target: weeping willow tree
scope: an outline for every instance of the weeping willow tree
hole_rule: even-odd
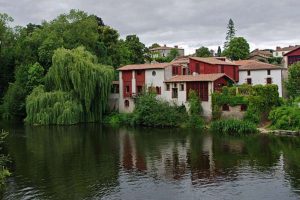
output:
[[[27,97],[26,104],[26,111],[27,113],[26,122],[33,124],[73,124],[81,122],[94,122],[102,120],[102,115],[106,108],[112,80],[113,80],[114,72],[113,67],[101,65],[97,63],[97,58],[82,47],[77,48],[72,50],[68,50],[63,48],[56,50],[52,59],[52,65],[45,78],[45,86],[40,86],[34,89],[32,93]]]

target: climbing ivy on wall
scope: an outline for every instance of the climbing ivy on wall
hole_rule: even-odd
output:
[[[82,47],[77,48],[72,50],[68,50],[63,48],[56,50],[52,59],[52,64],[45,78],[45,86],[39,86],[27,97],[26,104],[26,108],[27,116],[25,121],[31,124],[73,124],[81,122],[94,122],[102,120],[102,115],[105,110],[113,78],[114,72],[113,68],[109,66],[101,65],[97,63],[97,58]]]
[[[255,123],[259,123],[262,118],[266,118],[271,109],[276,106],[280,105],[280,100],[278,90],[278,86],[270,84],[266,85],[257,85],[253,86],[244,84],[246,85],[230,87],[226,86],[222,88],[222,92],[217,92],[212,95],[212,101],[213,119],[219,119],[221,115],[221,109],[222,105],[227,104],[231,106],[242,105],[247,105],[247,111],[245,115],[245,119]]]

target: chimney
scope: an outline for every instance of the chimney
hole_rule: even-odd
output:
[[[175,45],[174,48],[178,49],[178,45]]]
[[[280,51],[281,49],[281,47],[277,46],[276,49],[276,51]]]
[[[164,44],[164,47],[166,47],[166,44]]]

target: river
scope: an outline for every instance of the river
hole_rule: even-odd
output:
[[[161,200],[192,199],[270,199],[287,200],[300,198],[300,138],[267,136],[261,135],[242,137],[232,137],[198,131],[177,129],[129,128],[112,128],[94,124],[84,124],[86,125],[34,127],[19,125],[2,125],[10,134],[8,140],[8,151],[12,161],[11,166],[12,175],[7,181],[7,185],[3,199],[56,199],[60,200],[93,199],[103,199],[146,200],[157,199]]]

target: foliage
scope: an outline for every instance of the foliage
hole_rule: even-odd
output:
[[[245,38],[241,37],[236,37],[232,39],[231,40],[227,48],[223,50],[223,55],[228,57],[233,60],[240,60],[247,59],[249,56],[250,52],[250,48],[249,44]]]
[[[211,131],[218,133],[220,133],[230,135],[242,135],[253,134],[258,132],[255,124],[251,123],[251,122],[233,119],[229,119],[227,120],[221,120],[212,122],[210,127]]]
[[[219,58],[222,54],[222,51],[220,46],[218,46],[217,55]]]
[[[211,55],[211,54],[210,50],[206,47],[203,46],[197,49],[196,50],[196,56],[199,57],[210,57]]]
[[[221,110],[220,109],[222,105],[227,104],[231,106],[242,105],[247,105],[247,111],[244,119],[254,123],[259,123],[263,119],[265,119],[270,111],[275,107],[280,105],[280,100],[278,92],[278,86],[270,84],[266,85],[258,85],[252,86],[247,84],[236,87],[223,87],[222,92],[217,92],[212,94],[212,101],[213,119],[220,119]]]
[[[235,28],[234,23],[232,19],[230,19],[228,23],[227,28],[226,40],[224,44],[224,50],[228,48],[228,46],[231,41],[235,36],[236,29]]]
[[[36,88],[27,99],[26,104],[26,110],[27,114],[26,121],[31,124],[73,124],[81,122],[93,122],[102,120],[102,115],[106,108],[114,72],[112,68],[107,66],[101,65],[97,63],[97,58],[82,47],[71,50],[61,49],[56,50],[53,56],[53,64],[45,78],[45,88],[41,87]]]
[[[187,123],[187,126],[191,128],[203,128],[204,124],[204,120],[202,119],[201,115],[203,111],[200,98],[198,97],[196,92],[192,90],[190,90],[189,93],[189,97],[188,101],[189,105],[189,119]]]
[[[169,57],[170,60],[172,60],[179,56],[180,55],[178,50],[175,48],[171,49],[171,50],[168,57]]]
[[[6,14],[1,14],[0,12],[0,67],[0,98],[2,98],[4,93],[8,86],[8,83],[12,81],[14,76],[15,61],[14,48],[15,39],[15,35],[13,30],[9,25],[13,20],[11,17]]]
[[[8,133],[3,130],[1,130],[0,135],[0,193],[2,193],[5,186],[5,180],[9,175],[10,177],[10,173],[6,167],[8,160],[9,162],[8,156],[6,156],[4,150],[4,146],[5,140],[8,134]]]
[[[279,65],[282,64],[282,59],[284,58],[280,57],[270,57],[269,59],[268,57],[268,62],[271,64]]]
[[[156,99],[155,95],[150,93],[146,93],[146,94],[140,96],[137,100],[135,109],[133,113],[133,123],[137,125],[147,126],[154,127],[177,127],[188,118],[186,111],[183,112],[181,108],[175,105],[170,105],[168,102]]]
[[[286,82],[285,83],[286,88],[288,92],[288,95],[292,98],[300,97],[300,62],[299,62],[290,66],[288,70],[288,78]]]
[[[127,125],[133,125],[132,113],[120,113],[114,112],[107,115],[105,116],[103,122],[104,124],[108,124],[112,126]]]
[[[293,130],[300,130],[300,107],[297,105],[293,106],[289,106],[285,105],[286,106],[283,106],[276,108],[270,112],[269,117],[269,118],[272,122],[272,123],[271,127],[276,129]]]
[[[153,43],[149,48],[149,49],[156,48],[160,47],[161,46],[157,43]]]
[[[14,83],[10,83],[7,91],[3,99],[3,103],[1,107],[2,118],[7,119],[20,119],[24,118],[26,114],[25,109],[25,102],[26,96],[30,94],[34,87],[38,85],[43,83],[44,70],[39,63],[34,63],[36,64],[22,65],[16,69],[15,78],[16,81]]]
[[[135,64],[139,64],[144,63],[144,52],[145,46],[144,44],[140,42],[139,38],[135,35],[127,35],[126,38],[125,43],[128,48],[130,52],[130,62]]]

